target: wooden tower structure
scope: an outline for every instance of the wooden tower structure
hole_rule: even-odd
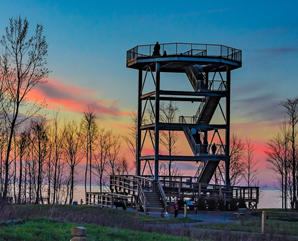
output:
[[[139,45],[127,51],[127,56],[126,67],[138,70],[138,118],[136,156],[136,176],[143,176],[145,168],[150,169],[155,180],[159,180],[159,161],[176,161],[180,162],[187,161],[201,162],[202,166],[197,176],[198,183],[209,183],[220,161],[225,161],[225,166],[224,175],[222,175],[225,185],[230,186],[229,168],[230,162],[229,152],[230,134],[230,107],[231,85],[231,71],[242,66],[242,51],[234,48],[222,45],[206,44],[180,43],[172,43],[144,45]],[[165,130],[180,131],[184,132],[193,154],[189,156],[175,155],[160,155],[160,132]],[[191,116],[181,115],[178,123],[163,123],[160,119],[160,106],[162,101],[172,101],[179,102],[198,103],[197,111]],[[171,84],[172,90],[165,90],[161,89],[161,73],[184,73],[186,84],[191,84],[191,91],[183,91],[175,88],[175,83]],[[146,138],[150,138],[152,145],[154,155],[146,155],[142,153],[144,144]],[[154,121],[149,124],[143,122],[145,110],[151,105]],[[144,93],[144,87],[150,76],[153,80],[154,86],[152,90]],[[214,118],[215,111],[219,112],[222,117],[223,122],[215,123],[218,118]],[[154,162],[154,168],[150,167]]]
[[[136,157],[136,175],[110,175],[110,192],[86,192],[86,203],[110,207],[122,205],[125,209],[127,204],[146,213],[159,212],[163,215],[172,204],[172,200],[178,200],[181,205],[191,205],[206,210],[206,206],[202,204],[202,199],[210,211],[213,207],[208,200],[215,200],[219,210],[233,210],[233,206],[237,208],[241,200],[247,203],[251,207],[257,207],[259,200],[259,187],[231,186],[229,176],[230,154],[230,108],[231,86],[231,71],[242,66],[242,54],[241,50],[226,46],[209,44],[174,43],[156,44],[137,46],[127,51],[126,67],[138,70],[138,111]],[[165,155],[160,149],[161,134],[165,131],[179,131],[183,133],[192,151],[192,155]],[[196,176],[163,176],[159,175],[160,162],[191,162],[200,163]],[[188,106],[195,105],[194,112],[189,115],[190,107],[179,110],[183,114],[174,122],[164,122],[161,117],[161,104],[168,101],[181,102]],[[224,185],[214,184],[209,183],[218,167]],[[167,78],[162,79],[165,73],[171,73],[170,85]],[[144,120],[149,107],[150,111],[150,122]],[[177,84],[178,73],[183,79]],[[224,163],[224,170],[220,169],[220,161]],[[152,145],[152,149],[148,151],[148,143]],[[146,172],[150,171],[149,178]]]

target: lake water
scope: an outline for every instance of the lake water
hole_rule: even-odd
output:
[[[282,201],[280,196],[281,194],[280,190],[272,189],[266,188],[268,189],[261,190],[260,194],[260,198],[258,206],[258,208],[282,208]],[[74,194],[74,200],[79,202],[82,198],[84,201],[84,187],[83,185],[79,185],[75,187]],[[94,192],[99,192],[99,187],[94,185],[93,185],[91,189]],[[89,187],[88,186],[87,191],[89,191]]]

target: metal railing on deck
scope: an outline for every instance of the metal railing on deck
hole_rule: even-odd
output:
[[[160,51],[162,56],[176,55],[195,56],[201,56],[220,57],[231,60],[239,62],[243,61],[242,60],[242,51],[238,49],[222,45],[210,44],[183,43],[165,43],[160,45]],[[152,56],[155,44],[148,45],[140,45],[133,48],[127,51],[127,63],[137,58],[148,57]]]
[[[259,199],[259,187],[235,186],[230,186],[211,184],[197,183],[197,177],[187,176],[160,176],[159,181],[166,193],[167,190],[176,190],[177,193],[188,192],[190,196],[194,194],[192,193],[197,193],[197,197],[202,197],[209,198],[213,197],[222,198],[238,199],[243,199],[247,202],[254,202],[258,203]]]
[[[114,202],[122,200],[121,201],[125,200],[126,203],[128,203],[129,198],[127,195],[123,195],[114,193],[106,192],[87,192],[86,195],[86,204],[89,205],[98,205],[102,207],[112,207]]]
[[[159,180],[157,181],[145,176],[143,177],[129,175],[125,176],[114,176],[111,180],[118,180],[117,183],[122,188],[126,188],[125,195],[121,193],[115,193],[116,189],[114,189],[114,193],[106,193],[95,192],[87,193],[86,200],[88,204],[94,204],[104,206],[112,206],[114,201],[120,200],[129,202],[134,195],[138,196],[137,204],[144,207],[146,212],[147,202],[144,190],[145,187],[148,191],[157,191],[165,208],[166,206],[168,191],[170,196],[176,193],[180,197],[181,194],[189,198],[198,198],[203,197],[207,199],[210,198],[224,198],[228,200],[234,199],[238,200],[243,199],[247,202],[254,202],[257,204],[259,201],[259,187],[229,186],[212,184],[198,183],[198,177],[188,176],[159,176]],[[129,186],[126,180],[126,186],[123,181],[128,179],[131,180]],[[127,195],[128,190],[132,190],[131,195]]]

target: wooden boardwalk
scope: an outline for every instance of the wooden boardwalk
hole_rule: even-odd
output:
[[[244,201],[247,205],[257,207],[259,200],[259,187],[233,186],[216,185],[200,183],[196,182],[198,178],[187,176],[174,176],[176,177],[160,176],[158,181],[145,177],[141,177],[130,175],[119,175],[115,176],[110,176],[110,192],[88,192],[86,198],[87,204],[99,205],[101,206],[112,207],[114,202],[123,202],[132,207],[141,206],[146,206],[146,197],[143,192],[150,192],[154,191],[158,192],[160,196],[160,200],[164,202],[165,207],[173,200],[191,201],[196,204],[198,203],[200,199],[208,200],[209,199],[222,200],[225,202],[229,202],[233,200],[239,201],[240,200]]]

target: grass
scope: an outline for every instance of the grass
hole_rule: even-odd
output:
[[[297,240],[298,235],[296,229],[298,223],[296,222],[297,212],[284,212],[280,210],[267,210],[269,215],[269,220],[267,220],[267,235],[260,234],[261,230],[260,218],[262,210],[246,216],[245,220],[241,220],[226,224],[205,224],[202,222],[194,228],[189,226],[189,223],[198,222],[188,218],[185,219],[181,217],[177,219],[171,218],[165,218],[140,215],[136,217],[135,213],[126,211],[107,208],[101,208],[96,206],[72,205],[9,205],[0,210],[0,222],[15,219],[22,219],[26,221],[23,225],[9,226],[0,226],[0,240],[69,240],[71,228],[77,226],[83,226],[87,228],[88,240],[175,240],[234,241],[276,241]],[[289,235],[297,235],[295,238]]]
[[[174,218],[170,217],[166,218],[159,217],[155,217],[139,214],[137,219],[135,213],[130,212],[119,209],[118,210],[107,208],[101,208],[97,206],[79,205],[76,206],[72,205],[12,205],[10,206],[6,206],[0,217],[5,220],[21,218],[22,219],[28,219],[40,216],[47,217],[59,221],[70,221],[76,223],[85,222],[90,223],[105,224],[109,221],[117,224],[117,221],[121,222],[124,221],[130,223],[139,222],[149,224],[168,224],[189,223],[196,222],[195,220],[188,218]],[[107,222],[103,222],[104,218]]]
[[[70,229],[79,225],[72,223],[66,223],[58,222],[51,220],[43,218],[35,218],[34,220],[28,221],[23,224],[18,225],[14,226],[4,226],[0,227],[0,240],[21,241],[32,241],[51,240],[55,241],[64,240],[71,240]],[[181,237],[177,237],[169,235],[164,235],[156,233],[152,233],[136,231],[131,230],[106,227],[101,226],[93,224],[85,224],[84,226],[87,230],[87,240],[102,240],[100,241],[108,240],[141,240],[148,241],[152,240],[171,241],[185,241],[190,239]]]
[[[269,209],[265,211],[269,218],[265,221],[265,229],[266,233],[271,233],[281,235],[298,236],[298,212],[292,211],[291,210],[287,211],[280,210],[274,209]],[[239,219],[239,222],[230,223],[208,224],[200,224],[195,227],[201,228],[221,230],[241,231],[248,232],[261,233],[261,220],[262,210],[257,211],[252,213],[252,216],[248,215]]]

